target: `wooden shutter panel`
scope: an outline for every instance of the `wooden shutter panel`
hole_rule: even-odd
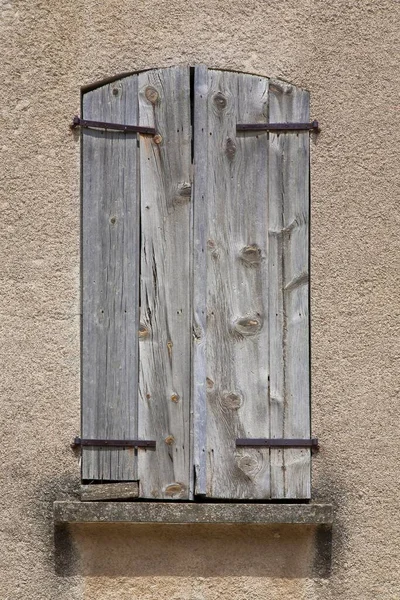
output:
[[[139,452],[138,471],[142,496],[152,498],[188,498],[190,491],[190,403],[191,311],[190,307],[191,227],[191,177],[190,86],[189,67],[179,67],[146,72],[139,74],[140,104],[140,124],[155,126],[162,137],[162,143],[157,145],[149,138],[141,137],[140,156],[141,185],[141,326],[139,386],[139,437],[157,439],[157,450]]]
[[[137,143],[136,134],[84,129],[82,133],[83,259],[83,280],[82,291],[83,313],[82,340],[82,436],[89,439],[137,439],[137,404],[139,303],[138,254],[140,232],[137,166]],[[133,125],[138,125],[138,76],[134,75],[114,83],[105,85],[83,95],[83,117],[87,119]],[[133,449],[82,448],[82,478],[86,480],[137,480],[137,464]]]
[[[190,492],[190,357],[191,335],[190,285],[191,239],[191,205],[190,167],[191,161],[189,68],[179,67],[134,75],[84,94],[83,117],[90,120],[156,127],[160,137],[90,130],[83,130],[83,346],[82,435],[90,439],[147,439],[156,441],[156,449],[135,448],[83,448],[82,478],[90,480],[140,480],[140,497],[155,498],[186,498]]]
[[[308,498],[310,494],[310,451],[305,449],[236,448],[235,438],[309,438],[308,229],[309,193],[309,133],[236,133],[236,123],[309,121],[308,94],[291,86],[255,76],[226,72],[208,71],[200,66],[195,75],[195,113],[194,280],[194,381],[193,394],[195,421],[194,457],[196,474],[196,493],[214,498],[241,499],[284,498]]]

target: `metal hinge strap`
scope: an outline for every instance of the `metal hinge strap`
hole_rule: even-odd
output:
[[[131,132],[136,133],[156,135],[156,132],[155,128],[144,126],[132,125],[128,125],[122,124],[88,120],[82,119],[77,116],[75,116],[71,125],[71,130],[80,127],[85,128],[89,128],[109,130],[120,131],[124,133],[129,133]]]
[[[307,439],[281,439],[275,438],[271,439],[261,438],[254,439],[246,438],[240,438],[236,440],[236,447],[261,447],[278,448],[282,447],[293,448],[309,448],[318,449],[319,445],[317,438]]]
[[[156,441],[152,440],[128,440],[96,439],[83,439],[76,437],[71,445],[74,447],[82,446],[89,447],[131,447],[138,448],[136,447],[155,448],[156,446]]]
[[[310,123],[261,123],[239,124],[238,123],[236,127],[237,131],[284,131],[288,132],[307,131],[312,131],[317,134],[320,130],[318,122],[316,120]]]

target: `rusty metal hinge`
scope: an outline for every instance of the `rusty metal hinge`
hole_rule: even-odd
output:
[[[137,133],[155,135],[157,134],[156,129],[151,127],[135,125],[129,125],[114,123],[105,122],[82,119],[78,116],[75,116],[71,125],[71,130],[80,127],[84,128],[99,129],[109,130],[116,131],[120,131],[124,133]]]
[[[317,438],[306,439],[298,438],[289,439],[287,438],[283,439],[275,438],[270,439],[262,438],[257,438],[253,439],[249,438],[240,438],[236,440],[236,447],[257,447],[280,448],[311,448],[315,450],[319,450],[319,443]]]
[[[315,133],[320,133],[320,128],[317,120],[312,121],[314,122],[308,123],[261,123],[239,124],[238,123],[236,127],[237,131],[271,131],[286,132],[311,131]]]
[[[156,448],[156,441],[152,440],[133,440],[91,439],[82,439],[76,436],[71,445],[73,448],[78,447],[105,447],[109,448],[118,447],[137,448],[141,447],[148,448]]]

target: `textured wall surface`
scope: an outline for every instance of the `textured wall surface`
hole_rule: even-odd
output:
[[[214,599],[400,600],[400,520],[398,510],[400,448],[398,434],[399,239],[400,89],[399,67],[400,5],[397,0],[271,0],[265,1],[167,0],[0,0],[0,49],[2,79],[0,89],[0,204],[1,208],[0,397],[1,409],[0,598],[5,600]],[[313,433],[321,439],[322,451],[314,461],[313,498],[334,503],[337,509],[330,566],[316,564],[325,544],[309,528],[216,527],[76,526],[69,535],[52,527],[51,501],[72,496],[78,485],[78,460],[69,448],[70,437],[79,432],[79,135],[69,132],[70,117],[80,112],[80,88],[116,74],[156,66],[201,62],[219,68],[242,70],[280,78],[311,90],[312,117],[319,119],[323,131],[312,145],[312,317]]]

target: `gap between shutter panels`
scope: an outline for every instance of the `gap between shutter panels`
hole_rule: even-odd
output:
[[[149,229],[150,233],[149,239],[150,241],[150,245],[152,249],[153,253],[153,261],[152,265],[153,277],[153,284],[154,282],[154,262],[155,252],[158,246],[154,246],[154,240],[152,239],[154,234],[154,229],[151,223],[146,222],[146,212],[143,212],[147,209],[143,209],[144,202],[143,201],[143,192],[145,197],[146,193],[150,194],[150,198],[154,203],[154,193],[157,197],[157,190],[154,192],[142,188],[142,200],[141,205],[142,215],[142,226],[144,222],[144,229]],[[232,124],[233,133],[231,135],[233,136],[227,138],[226,153],[227,158],[231,166],[233,162],[234,164],[236,150],[235,143],[233,142],[236,131],[235,132],[235,127],[236,123],[234,121]],[[220,112],[225,109],[224,103],[225,101],[222,94],[217,90],[213,97],[212,101],[216,107],[216,114],[220,116]],[[247,471],[246,475],[249,479],[251,474],[252,468],[254,471],[254,465],[252,462],[251,457],[249,458],[248,450],[246,450],[247,454],[244,455],[244,459],[242,465],[243,469],[240,470]],[[142,75],[149,78],[149,80],[143,79],[146,84],[150,82],[157,83],[157,77],[161,77],[166,74],[167,70],[161,70],[159,71],[148,72]],[[142,411],[143,415],[143,422],[148,424],[143,427],[144,432],[147,432],[146,427],[148,426],[151,428],[149,424],[155,419],[154,415],[151,415],[149,409],[145,405]],[[152,116],[154,120],[154,109],[151,115],[147,105],[143,103],[141,98],[140,102],[140,106],[143,110],[143,116],[145,117],[146,121],[145,125],[152,125],[151,120]],[[156,463],[151,466],[151,462],[147,461],[146,466],[143,470],[144,474],[148,476],[150,470],[152,477],[155,472],[154,467],[156,468],[160,466],[158,462],[158,457],[152,461]],[[147,156],[147,159],[154,162],[153,166],[154,168],[153,175],[155,178],[160,171],[159,169],[160,165],[159,163],[158,165],[154,152],[152,156],[149,151],[150,156]],[[145,253],[144,250],[145,245],[147,242],[143,243],[143,228],[142,231],[142,250],[141,254],[142,266],[144,268],[145,272],[150,270],[150,268],[147,259],[145,262],[143,259]],[[241,491],[238,492],[238,488],[237,487],[232,490],[234,491],[229,491],[229,493],[233,494],[232,497],[246,497],[244,498],[250,497],[247,489],[245,492]],[[242,323],[238,323],[235,325],[241,335],[246,335],[246,332],[242,330],[249,326],[249,319],[246,320]],[[148,296],[146,294],[150,289],[146,284],[146,277],[144,277],[145,281],[144,285],[142,285],[142,292],[144,292],[144,296],[147,300]],[[150,497],[152,496],[161,497],[157,495],[157,490],[155,494],[155,489],[151,489],[151,484],[148,488],[148,493]],[[200,463],[196,464],[198,477],[197,476],[198,481],[201,476],[200,472],[202,467],[203,466],[199,464]],[[172,346],[167,344],[171,344],[171,340],[167,340],[166,342],[168,350],[169,355],[172,354]],[[142,155],[140,159],[141,161],[141,166],[145,171],[148,166],[147,162],[142,162]],[[216,72],[207,71],[206,69],[203,69],[204,72],[207,73],[210,78],[215,75]],[[145,385],[144,383],[140,389],[143,397],[144,392],[146,395],[146,400],[148,392],[147,393],[145,389]],[[217,497],[222,497],[226,497],[227,493],[223,491],[221,492],[217,492]],[[248,255],[254,253],[254,247],[248,245]],[[268,82],[268,80],[262,78],[258,78],[254,76],[252,79],[255,81],[261,81]],[[146,381],[146,377],[150,377],[151,380],[151,376],[147,371],[146,375],[143,375],[142,379],[145,384]],[[145,329],[141,329],[141,334],[142,332],[144,338],[146,338],[148,334],[146,332],[146,327],[143,328]],[[144,155],[146,156],[146,151],[151,147],[148,143],[144,143],[145,149]],[[238,77],[238,74],[232,74],[230,73],[224,76],[229,80],[229,76],[234,77]],[[249,172],[252,167],[252,160],[253,156],[250,156],[249,161]],[[283,463],[279,465],[284,472],[287,468],[287,466]],[[152,87],[150,84],[145,90],[156,90],[156,86]],[[204,154],[205,148],[203,147],[197,146],[197,151],[202,150],[202,154]],[[259,497],[268,497],[265,489]],[[229,437],[229,443],[231,444],[235,442],[235,434],[232,439]],[[259,140],[258,136],[251,136],[247,136],[253,140]],[[211,496],[215,497],[212,486],[209,489],[209,494],[211,491]],[[163,181],[162,183],[168,187],[172,182],[172,181],[167,182]],[[271,451],[271,457],[274,452],[279,452],[279,456],[282,457],[282,451]],[[196,132],[195,130],[194,138],[195,151],[196,153]],[[179,485],[174,487],[173,494],[177,494],[177,488],[179,488]],[[238,429],[236,437],[245,432]],[[260,431],[258,435],[265,437],[265,431]],[[196,110],[197,109],[192,110],[192,114],[195,113],[195,120],[198,116]],[[225,210],[224,206],[216,207],[217,211],[223,209]],[[168,420],[168,415],[164,415],[162,418],[166,421]],[[279,496],[279,493],[283,493],[278,491],[276,497],[287,497],[285,495]],[[195,363],[196,361],[196,342],[195,343],[195,348],[194,352],[195,356]],[[147,279],[151,281],[150,273],[147,273],[148,276]],[[152,454],[152,453],[143,452],[145,456]],[[243,74],[242,78],[250,78],[253,76],[244,76]],[[162,368],[164,366],[162,360],[159,366]],[[178,494],[181,494],[182,490],[182,485],[180,490],[178,490]],[[172,440],[170,439],[171,444],[174,444],[175,438]],[[201,182],[201,175],[197,174],[196,174]],[[281,258],[282,265],[285,262],[281,256]],[[235,448],[232,449],[232,454],[236,453],[235,452]],[[212,250],[214,259],[215,258],[215,254],[214,250]],[[196,382],[195,385],[195,392],[194,396],[196,397]],[[196,192],[196,177],[195,179],[195,194]],[[196,243],[195,245],[194,251],[196,256]],[[196,417],[198,411],[195,405]],[[140,118],[141,125],[145,124]],[[139,413],[140,411],[141,405],[139,401]],[[246,142],[246,133],[243,137]],[[139,85],[139,89],[143,89],[141,85]],[[162,152],[162,146],[160,149],[160,155]],[[143,316],[143,305],[141,308]],[[271,467],[271,474],[273,471],[273,467]],[[250,320],[257,321],[257,319],[250,319]],[[152,79],[153,76],[156,79],[153,81]],[[236,142],[240,145],[240,140]],[[189,159],[189,171],[190,169],[190,161]],[[218,433],[218,423],[217,425],[217,435]],[[190,180],[187,176],[186,181]],[[157,98],[156,100],[153,104],[157,103]],[[195,203],[195,212],[196,210],[196,201]],[[157,485],[159,484],[159,480],[157,480]],[[209,133],[211,134],[214,132],[210,131]],[[262,167],[258,170],[262,171]],[[156,239],[157,237],[155,234],[154,238]],[[196,288],[195,290],[195,298],[196,296]],[[144,312],[146,317],[146,309]],[[229,468],[229,460],[227,465]],[[282,416],[279,420],[282,421]],[[241,451],[238,451],[239,456]],[[173,176],[176,174],[174,173],[171,175]],[[194,308],[196,312],[196,305]],[[168,373],[166,378],[168,380]],[[268,140],[267,136],[264,137]],[[145,205],[148,206],[150,209],[150,205]],[[152,104],[151,100],[149,104]],[[177,132],[179,134],[179,128]],[[196,215],[194,220],[196,221]],[[167,274],[169,272],[167,268]],[[147,306],[147,310],[150,308]],[[257,398],[256,394],[254,398]],[[289,452],[286,449],[285,452]],[[157,479],[154,476],[153,479]],[[198,490],[200,494],[202,492]],[[164,81],[164,86],[166,83]],[[216,158],[218,161],[218,156]],[[200,164],[202,161],[200,159]],[[141,342],[141,347],[143,345]],[[274,136],[277,137],[279,138],[279,136]],[[190,272],[187,273],[190,275]],[[215,468],[215,465],[212,466]],[[224,468],[224,465],[221,466]],[[172,188],[174,187],[172,184]],[[244,188],[247,186],[243,186]],[[225,483],[229,483],[229,481]],[[207,156],[206,161],[207,163]],[[143,183],[143,176],[142,181]],[[153,290],[154,292],[154,285]],[[205,173],[205,171],[202,172]],[[204,174],[203,177],[204,180]],[[240,204],[239,207],[240,210]],[[185,216],[188,217],[188,215]],[[190,214],[189,217],[190,220]],[[196,228],[196,222],[195,226]],[[201,249],[204,250],[204,248]],[[284,489],[284,483],[283,486]],[[193,85],[192,88],[193,90]],[[193,102],[192,105],[193,107]],[[140,112],[140,107],[139,110]],[[212,117],[212,112],[211,115]],[[190,129],[189,132],[190,134]],[[286,136],[281,136],[284,137]],[[141,141],[142,143],[142,138]],[[193,154],[193,149],[192,152]],[[153,192],[153,197],[152,195]],[[281,252],[282,254],[282,249]],[[165,257],[165,252],[164,255]],[[165,277],[165,272],[164,275]],[[203,359],[204,361],[204,356]],[[140,418],[139,421],[140,423]],[[254,438],[254,433],[253,436]],[[168,460],[167,463],[168,465]],[[211,478],[212,480],[212,475]],[[226,477],[225,480],[226,482]],[[305,496],[300,496],[303,497]],[[222,496],[221,495],[222,492]]]

